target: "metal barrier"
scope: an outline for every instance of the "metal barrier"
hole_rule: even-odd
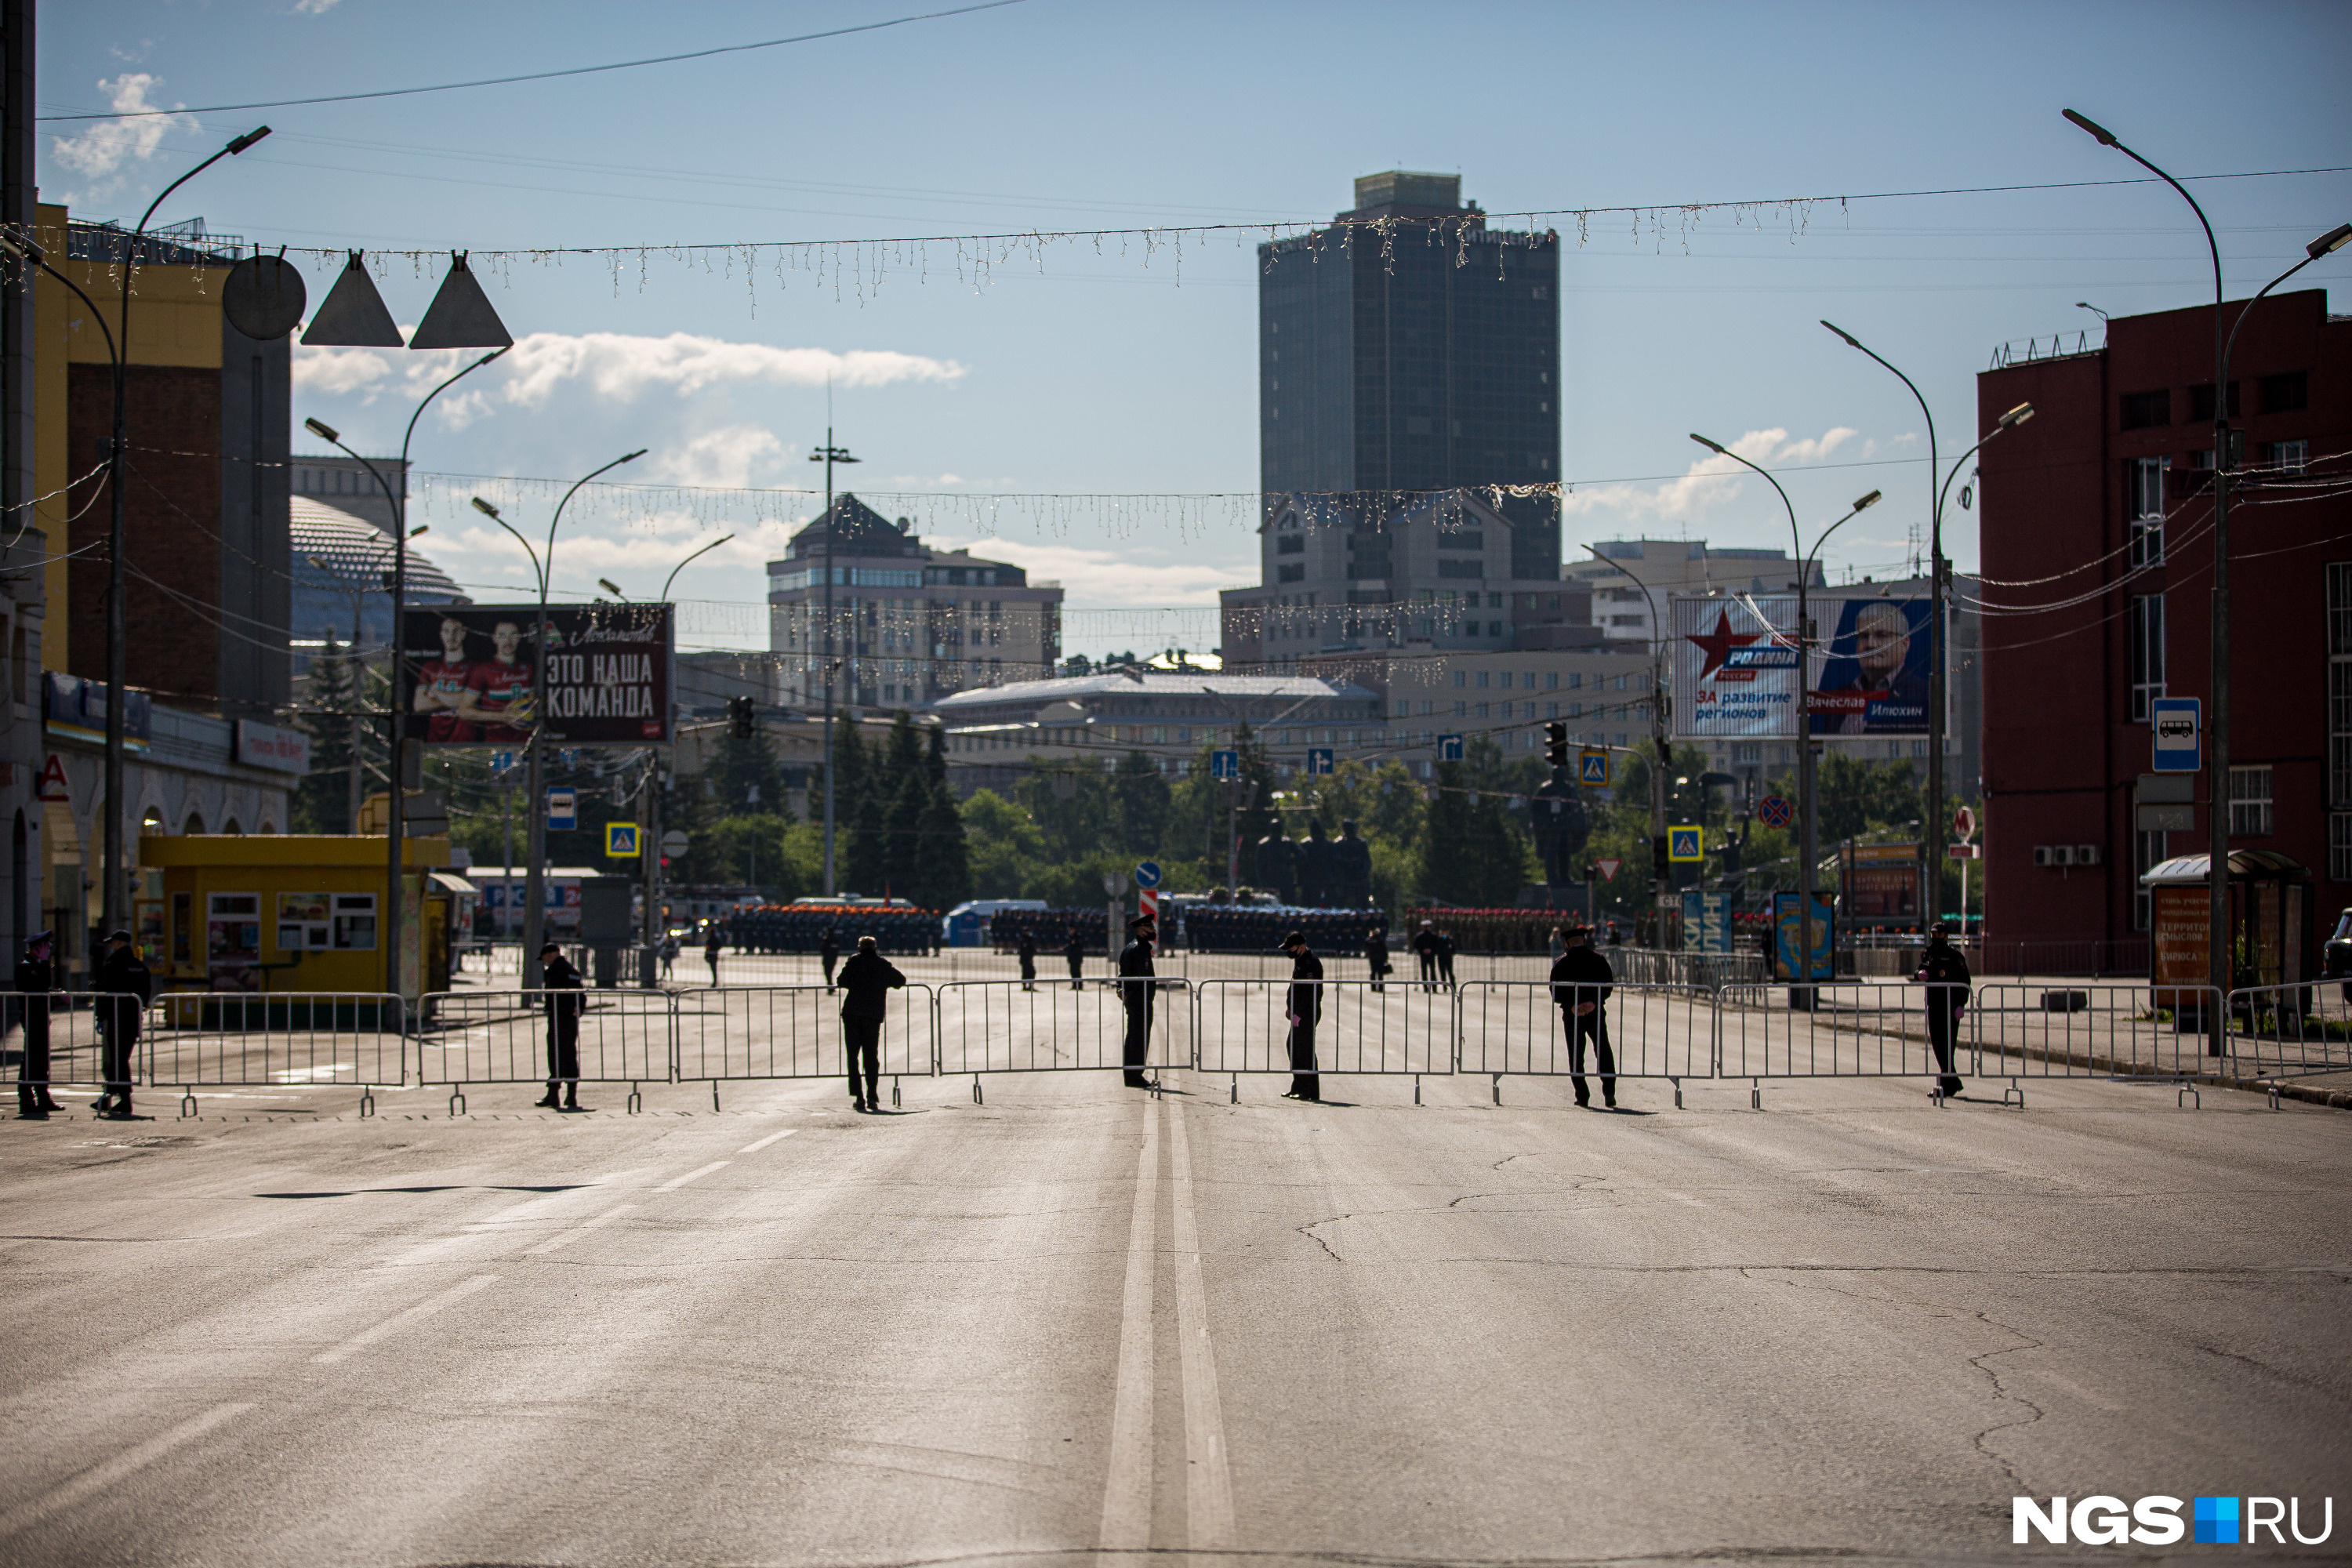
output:
[[[547,1000],[557,996],[578,1001],[577,1079],[583,1082],[629,1083],[628,1110],[641,1109],[640,1083],[674,1081],[674,1032],[671,997],[666,993],[620,990],[545,991],[431,993],[420,998],[417,1046],[420,1084],[451,1087],[451,1115],[464,1113],[464,1086],[553,1080]]]
[[[761,1079],[846,1079],[845,1042],[839,1010],[845,993],[821,985],[702,988],[681,992],[673,996],[676,1082],[709,1081],[716,1110],[721,1082]],[[880,1075],[891,1079],[894,1106],[899,1103],[899,1079],[935,1076],[933,996],[930,987],[913,984],[891,993],[878,1051]]]
[[[195,1088],[349,1085],[361,1089],[361,1115],[374,1113],[373,1088],[402,1086],[405,1080],[404,1007],[401,997],[392,994],[171,992],[158,997],[146,1008],[142,1053],[147,1083],[181,1089],[181,1117],[196,1115]]]
[[[1321,1016],[1315,1031],[1318,1074],[1349,1076],[1412,1076],[1415,1102],[1421,1104],[1421,1079],[1427,1076],[1449,1076],[1455,1070],[1458,1017],[1454,991],[1427,989],[1392,977],[1379,986],[1369,981],[1321,981]],[[1289,1055],[1288,979],[1274,980],[1204,980],[1193,985],[1192,1064],[1196,1070],[1232,1075],[1232,1097],[1237,1101],[1239,1075],[1294,1072]]]
[[[58,991],[47,993],[0,992],[0,1031],[11,1054],[9,1079],[14,1081],[26,1064],[24,1031],[29,1009],[37,1004],[46,1009],[49,1045],[49,1065],[46,1077],[35,1075],[29,1083],[51,1089],[65,1085],[102,1084],[101,1043],[96,1005],[102,998],[91,993]]]
[[[2216,994],[2207,987],[2167,985],[2159,990],[2145,983],[2032,984],[1996,983],[1978,986],[1964,1016],[1970,1070],[1977,1076],[2009,1078],[2016,1102],[2023,1103],[2022,1079],[2084,1079],[2168,1082],[2177,1086],[2176,1103],[2202,1102],[2195,1080],[2218,1069],[2221,1045],[2208,1035],[2215,1015],[2210,1004]]]
[[[1635,948],[1596,949],[1610,962],[1613,970],[1629,984],[1709,988],[1735,984],[1761,984],[1769,978],[1761,953],[1748,952],[1714,954]]]
[[[2268,1088],[2273,1109],[2279,1109],[2278,1083],[2286,1079],[2352,1071],[2352,983],[2333,980],[2231,990],[2228,997],[2229,1048],[2232,1076],[2262,1081]]]
[[[974,1102],[982,1101],[982,1074],[1124,1069],[1128,991],[1149,984],[1153,1001],[1143,1069],[1163,1072],[1189,1058],[1192,1020],[1192,988],[1182,979],[1159,978],[1148,982],[1092,979],[1075,990],[1066,982],[1040,977],[1032,986],[1014,981],[956,982],[940,986],[934,1017],[935,1059],[941,1076],[972,1074]]]
[[[1612,984],[1604,1001],[1593,994],[1596,989],[1538,982],[1465,982],[1458,994],[1458,1071],[1491,1075],[1494,1102],[1500,1105],[1502,1079],[1507,1076],[1599,1076],[1600,1053],[1593,1048],[1589,1061],[1577,1048],[1560,1004],[1593,1003],[1599,1011],[1601,1037],[1612,1052],[1614,1078],[1663,1079],[1672,1083],[1676,1108],[1683,1107],[1683,1079],[1714,1078],[1717,1010],[1716,991],[1701,986]]]
[[[1717,989],[1717,1065],[1720,1077],[1750,1080],[1752,1106],[1760,1110],[1760,1086],[1763,1079],[1917,1077],[1937,1080],[1936,1102],[1942,1104],[1941,1080],[1948,1070],[1936,1060],[1929,1040],[1930,986],[1841,981],[1803,986],[1732,985]],[[1961,1027],[1956,1023],[1946,1037],[1948,1050],[1957,1050]],[[2022,1094],[2012,1088],[2015,1102],[2022,1105]]]

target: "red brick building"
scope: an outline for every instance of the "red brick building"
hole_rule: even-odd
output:
[[[2213,782],[2199,775],[2189,832],[2137,833],[2135,793],[2152,763],[2148,704],[2155,696],[2200,697],[2211,721],[2213,310],[2205,307],[2113,320],[2103,349],[2000,364],[1979,376],[1979,428],[2020,402],[2032,402],[2038,417],[1988,446],[1980,459],[1988,934],[1997,941],[2106,940],[2129,953],[2149,927],[2137,874],[2161,859],[2208,848]],[[2315,289],[2264,299],[2237,334],[2227,395],[2239,444],[2231,486],[2231,847],[2280,851],[2311,870],[2316,927],[2352,900],[2352,325]],[[2071,849],[2073,865],[2037,864],[2037,847]]]

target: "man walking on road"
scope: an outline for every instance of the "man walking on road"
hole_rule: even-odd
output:
[[[102,1037],[102,1095],[92,1106],[100,1115],[124,1121],[132,1118],[132,1064],[141,1017],[152,989],[152,973],[136,950],[129,931],[115,931],[107,937],[107,952],[95,978],[95,988],[101,994],[97,1019]]]
[[[819,947],[819,956],[826,987],[830,990],[835,987],[835,971],[840,956],[840,949],[834,926],[828,925],[822,933]],[[861,950],[867,944],[870,939],[860,938]]]
[[[1370,991],[1384,992],[1384,981],[1391,968],[1385,925],[1375,925],[1367,934],[1364,946],[1364,953],[1370,973]]]
[[[1423,988],[1425,992],[1437,990],[1438,961],[1441,941],[1429,920],[1424,919],[1412,942],[1412,946],[1418,958],[1420,980]]]
[[[56,989],[51,932],[44,931],[28,939],[16,970],[15,984],[22,1003],[22,1047],[19,1078],[19,1118],[39,1121],[60,1108],[51,1095],[50,1027],[50,994]]]
[[[1128,1088],[1152,1088],[1144,1069],[1148,1058],[1156,983],[1151,950],[1157,929],[1150,915],[1139,915],[1129,922],[1130,940],[1118,957],[1118,970],[1126,1025],[1123,1052],[1124,1083]]]
[[[1292,981],[1287,991],[1288,1047],[1294,1083],[1284,1097],[1307,1101],[1319,1101],[1319,1077],[1316,1048],[1316,1029],[1319,1020],[1322,967],[1318,958],[1310,951],[1302,931],[1295,930],[1286,934],[1282,949],[1291,956],[1294,966]]]
[[[1036,948],[1034,933],[1025,927],[1019,933],[1016,950],[1024,992],[1034,991]]]
[[[709,925],[705,948],[705,956],[710,977],[710,984],[714,989],[719,985],[719,962],[723,947],[723,931],[719,923],[715,921]]]
[[[858,937],[856,951],[842,969],[839,987],[845,994],[840,1011],[844,1029],[845,1067],[854,1108],[862,1112],[878,1112],[879,1039],[887,1011],[887,991],[906,985],[905,975],[880,955],[877,940],[870,935]],[[862,1094],[860,1085],[861,1065],[864,1076]]]
[[[1939,922],[1930,938],[1921,966],[1914,979],[1927,984],[1926,1015],[1929,1040],[1939,1074],[1937,1093],[1947,1097],[1960,1093],[1965,1085],[1953,1070],[1954,1038],[1959,1016],[1970,998],[1972,976],[1960,952],[1949,942],[1954,929],[1949,922]]]
[[[1455,985],[1454,961],[1456,947],[1451,933],[1440,931],[1435,934],[1437,958],[1443,987],[1450,992]]]
[[[1083,963],[1086,952],[1086,947],[1082,933],[1074,922],[1064,951],[1073,991],[1082,990]]]
[[[1615,1063],[1608,1035],[1605,1006],[1613,985],[1613,971],[1606,959],[1591,946],[1591,930],[1588,927],[1574,927],[1564,932],[1569,947],[1551,967],[1550,981],[1555,1001],[1560,1008],[1570,1047],[1572,1087],[1577,1106],[1589,1107],[1589,1090],[1584,1073],[1586,1038],[1591,1037],[1595,1048],[1604,1107],[1615,1108]]]
[[[578,1100],[578,1038],[580,1019],[584,1007],[584,986],[581,974],[557,942],[548,942],[541,951],[549,1071],[545,1093],[536,1108],[576,1111],[583,1110]],[[565,1097],[559,1102],[559,1088]]]

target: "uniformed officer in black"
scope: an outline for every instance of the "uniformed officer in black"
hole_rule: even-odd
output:
[[[1087,950],[1082,933],[1074,922],[1064,951],[1071,981],[1071,990],[1082,990],[1083,964]]]
[[[550,941],[542,949],[542,983],[546,1019],[549,1072],[545,1094],[536,1107],[577,1111],[583,1110],[578,1100],[578,1038],[580,1019],[584,1007],[584,985],[579,971],[570,962],[560,944]],[[565,1096],[559,1103],[559,1087]]]
[[[835,968],[840,957],[840,949],[834,927],[828,925],[822,933],[819,947],[819,955],[826,986],[830,989],[834,988]]]
[[[109,933],[106,952],[93,983],[100,994],[97,1020],[101,1032],[103,1094],[92,1106],[100,1115],[117,1119],[131,1119],[133,1058],[141,1018],[152,991],[152,975],[126,930]]]
[[[1019,933],[1016,949],[1020,974],[1024,991],[1034,991],[1036,946],[1034,933],[1024,927]]]
[[[1152,1088],[1144,1069],[1148,1058],[1156,983],[1152,954],[1156,926],[1150,916],[1139,915],[1128,923],[1131,938],[1118,957],[1118,973],[1126,1025],[1123,1054],[1124,1085],[1133,1088]]]
[[[716,987],[719,984],[719,963],[723,950],[724,928],[714,920],[709,928],[705,946],[705,959],[709,971],[711,986]]]
[[[1291,956],[1294,965],[1292,981],[1287,989],[1288,1048],[1293,1075],[1292,1086],[1284,1097],[1307,1101],[1319,1101],[1319,1079],[1315,1035],[1319,1019],[1323,973],[1319,959],[1310,951],[1302,931],[1295,930],[1286,934],[1282,949]]]
[[[1950,942],[1953,928],[1949,922],[1939,922],[1931,935],[1921,966],[1914,979],[1927,984],[1926,1016],[1930,1044],[1939,1074],[1938,1092],[1947,1097],[1962,1091],[1965,1082],[1953,1072],[1954,1037],[1958,1018],[1970,998],[1972,976],[1961,953]]]
[[[858,937],[856,950],[841,972],[839,988],[845,993],[840,1011],[844,1030],[846,1073],[855,1108],[863,1112],[878,1112],[879,1039],[887,1016],[888,991],[905,986],[905,975],[879,953],[877,941],[868,934]],[[861,1068],[864,1075],[862,1093],[860,1086]]]
[[[1594,1045],[1605,1108],[1615,1108],[1615,1064],[1607,1029],[1606,1007],[1615,975],[1607,960],[1591,946],[1591,928],[1580,926],[1566,930],[1567,949],[1552,966],[1549,978],[1555,1001],[1560,1008],[1570,1051],[1571,1080],[1576,1105],[1590,1106],[1589,1090],[1584,1073],[1586,1038],[1590,1037]]]
[[[50,994],[56,990],[51,932],[44,931],[28,939],[16,969],[15,983],[22,1009],[22,1048],[19,1077],[19,1117],[27,1120],[41,1120],[60,1108],[51,1095],[50,1028]]]
[[[1384,992],[1384,981],[1391,968],[1386,927],[1376,925],[1367,935],[1364,945],[1364,954],[1370,973],[1370,991]]]
[[[1438,961],[1441,941],[1429,921],[1424,919],[1418,932],[1412,938],[1411,945],[1417,956],[1422,989],[1426,992],[1437,990]]]

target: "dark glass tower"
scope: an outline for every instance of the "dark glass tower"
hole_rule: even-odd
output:
[[[1489,230],[1478,207],[1461,202],[1459,176],[1390,172],[1356,180],[1356,207],[1328,229],[1261,246],[1261,488],[1272,497],[1285,492],[1421,491],[1479,485],[1549,483],[1560,478],[1558,235]],[[1557,575],[1557,545],[1550,572],[1514,570],[1514,575]],[[1380,227],[1381,218],[1431,220]]]

